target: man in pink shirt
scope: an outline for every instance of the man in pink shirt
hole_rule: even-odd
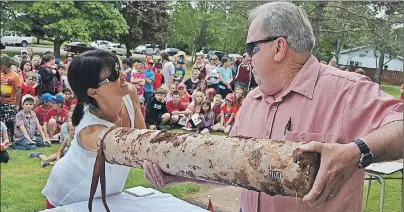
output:
[[[312,28],[304,12],[292,3],[284,2],[273,2],[262,5],[251,12],[249,32],[247,38],[247,52],[252,58],[253,73],[259,87],[250,92],[243,102],[230,135],[307,142],[302,148],[305,151],[321,153],[321,165],[312,189],[304,198],[277,196],[271,196],[253,191],[244,190],[241,195],[241,211],[246,212],[362,212],[362,193],[364,178],[364,167],[372,163],[403,158],[403,102],[380,90],[380,86],[365,76],[354,73],[340,71],[334,67],[322,64],[310,53],[315,43]],[[147,178],[155,185],[160,186],[180,181],[178,177],[167,176],[145,161],[145,170]],[[154,176],[149,170],[155,171],[158,175]],[[258,123],[262,127],[256,127]]]

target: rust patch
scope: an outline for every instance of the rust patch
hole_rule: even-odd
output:
[[[236,178],[239,183],[240,181],[240,185],[242,185],[242,187],[245,187],[249,185],[250,183],[248,179],[248,177],[247,173],[246,173],[244,168],[243,167],[240,171],[236,172],[235,173],[235,178]]]
[[[252,150],[249,158],[249,163],[256,171],[259,167],[262,159],[262,155],[260,151],[260,150]]]
[[[286,179],[284,181],[284,186],[292,190],[296,191],[298,197],[302,197],[307,194],[310,190],[313,184],[319,168],[320,164],[321,157],[319,153],[312,153],[304,152],[299,149],[293,150],[293,162],[298,163],[299,169],[297,170],[300,175],[291,181]]]
[[[222,176],[227,176],[228,174],[229,173],[225,172],[222,171],[218,173]]]
[[[159,143],[165,140],[167,140],[168,136],[166,135],[169,133],[165,132],[159,132],[156,136],[150,139],[150,143]]]
[[[189,170],[186,172],[186,175],[192,178],[195,178],[195,176],[193,172]]]
[[[223,183],[228,181],[226,180],[216,173],[213,174],[214,178],[213,181],[219,182]]]
[[[151,135],[152,131],[148,131],[142,134],[138,135],[137,139],[138,139],[140,143],[141,141],[146,139]]]

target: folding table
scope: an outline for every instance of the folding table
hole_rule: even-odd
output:
[[[372,164],[367,167],[365,171],[365,175],[370,176],[364,179],[368,181],[366,199],[365,203],[365,207],[367,206],[370,189],[372,180],[379,180],[377,181],[381,184],[380,199],[380,212],[383,212],[384,203],[385,183],[386,180],[401,180],[401,184],[402,183],[402,177],[390,177],[386,176],[400,171],[403,176],[403,164],[402,159],[401,161],[385,162]],[[402,195],[401,196],[403,202],[404,196],[404,191],[402,191]],[[403,212],[403,208],[400,210]]]

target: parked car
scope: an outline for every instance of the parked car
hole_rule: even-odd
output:
[[[0,48],[1,50],[6,48],[6,45],[4,43],[0,42]]]
[[[20,45],[24,47],[27,47],[28,45],[33,43],[32,39],[30,36],[26,36],[15,31],[2,31],[1,38],[1,42],[6,45]]]
[[[154,54],[158,55],[160,52],[159,46],[158,45],[148,44],[144,44],[146,45],[141,45],[135,48],[134,51],[135,53],[140,54]]]
[[[242,60],[240,59],[242,59],[242,55],[238,54],[228,54],[228,57],[234,61],[236,59]]]
[[[74,42],[66,45],[65,46],[63,50],[67,52],[73,52],[77,54],[92,50],[95,50],[95,48],[88,44],[86,44],[78,42]]]
[[[108,45],[106,49],[116,54],[117,55],[126,55],[127,53],[127,49],[123,46],[119,44],[112,44]]]
[[[216,55],[220,61],[223,57],[224,55],[225,54],[221,51],[209,51],[207,54],[209,58],[214,55]]]
[[[92,47],[99,48],[103,48],[108,47],[108,45],[112,44],[112,42],[104,40],[97,40],[95,41],[90,44]]]
[[[167,48],[162,51],[166,52],[171,56],[173,56],[177,54],[180,50],[176,48]]]

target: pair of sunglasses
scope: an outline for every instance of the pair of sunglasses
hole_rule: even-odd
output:
[[[115,72],[111,72],[110,76],[106,79],[103,80],[98,83],[97,87],[99,87],[104,84],[110,82],[115,82],[120,76],[120,67],[118,63],[116,63],[115,66]]]
[[[274,41],[281,37],[287,39],[287,37],[285,36],[272,36],[274,37],[269,37],[265,39],[260,40],[252,42],[246,43],[246,53],[251,57],[255,54],[259,52],[260,50],[260,49],[257,44],[262,43],[266,43]]]

